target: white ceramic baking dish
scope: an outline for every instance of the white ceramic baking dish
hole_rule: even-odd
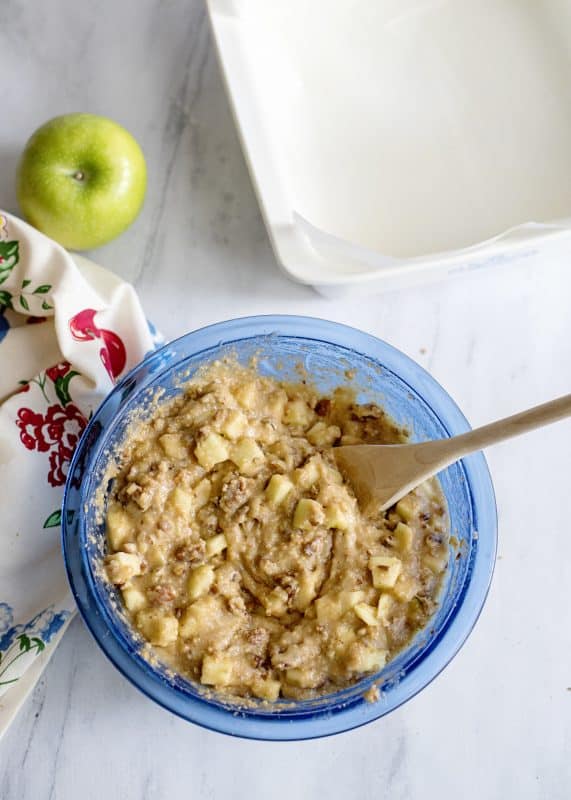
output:
[[[503,263],[537,252],[556,235],[569,248],[571,239],[571,3],[562,0],[368,0],[206,0],[221,64],[251,174],[277,259],[291,277],[327,293],[348,287],[364,290],[391,288]]]

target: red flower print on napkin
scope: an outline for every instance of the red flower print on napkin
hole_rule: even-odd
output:
[[[45,370],[46,374],[54,383],[60,377],[64,377],[69,371],[71,366],[68,361],[63,361]]]
[[[28,408],[21,408],[18,412],[16,423],[20,429],[20,439],[27,449],[32,450],[36,449],[42,452],[44,452],[50,449],[50,444],[44,439],[42,428],[44,421],[42,414],[35,412]]]
[[[48,474],[48,482],[54,487],[59,486],[64,484],[67,476],[67,471],[73,452],[63,448],[59,448],[58,450],[54,450],[50,453],[49,458],[50,470]]]
[[[126,361],[126,351],[123,341],[115,332],[98,328],[95,323],[96,309],[85,309],[70,319],[69,325],[72,336],[77,341],[87,341],[101,338],[103,345],[100,350],[100,358],[112,380],[115,380],[125,367]]]
[[[56,405],[50,406],[46,414],[45,421],[49,435],[54,443],[59,443],[67,449],[73,450],[78,442],[82,432],[86,425],[86,420],[79,409],[72,402],[64,407]]]
[[[49,407],[44,415],[29,408],[22,408],[18,410],[16,423],[20,430],[20,439],[27,449],[42,452],[50,452],[49,460],[50,468],[48,475],[48,481],[53,487],[65,484],[66,470],[74,450],[85,427],[87,422],[79,409],[73,403],[69,403],[65,406],[54,404]]]

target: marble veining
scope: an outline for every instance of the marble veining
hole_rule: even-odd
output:
[[[0,3],[0,47],[2,122],[0,129],[0,205],[17,212],[13,171],[24,141],[39,124],[57,114],[80,109],[112,116],[127,126],[141,142],[149,163],[149,190],[145,209],[131,231],[91,256],[135,283],[149,316],[168,338],[222,318],[258,313],[309,314],[355,325],[388,340],[425,366],[443,383],[474,425],[571,391],[570,247],[555,246],[512,265],[421,288],[368,297],[327,300],[284,277],[273,259],[221,82],[202,0],[101,0],[96,4],[57,0],[47,3],[7,0]],[[571,794],[571,608],[568,597],[571,551],[566,505],[571,464],[571,421],[491,449],[489,459],[497,494],[500,525],[499,558],[489,599],[474,632],[458,656],[432,685],[402,708],[376,723],[332,739],[276,745],[236,740],[196,728],[164,712],[138,693],[103,657],[78,618],[72,623],[48,668],[0,746],[0,800],[66,800],[77,797],[138,800],[234,798],[400,800],[455,798],[466,800],[566,800]]]

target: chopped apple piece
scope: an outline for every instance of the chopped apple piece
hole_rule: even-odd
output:
[[[315,416],[312,410],[303,399],[299,398],[287,402],[283,418],[285,423],[292,426],[307,427]]]
[[[268,415],[273,417],[277,421],[281,422],[282,420],[287,401],[287,394],[283,391],[276,391],[268,397],[266,404],[266,408]]]
[[[420,495],[424,496],[427,500],[435,500],[439,497],[438,490],[438,480],[435,478],[430,478],[422,483],[416,488],[416,492]]]
[[[221,427],[221,432],[229,439],[234,440],[240,437],[245,431],[247,424],[247,420],[243,412],[234,408],[228,414],[226,419]]]
[[[260,421],[257,425],[255,435],[258,441],[264,445],[274,445],[278,440],[280,435],[275,424],[272,420],[266,419]]]
[[[212,626],[212,621],[220,617],[221,609],[219,599],[211,594],[207,594],[200,597],[189,605],[184,611],[181,616],[179,626],[179,636],[186,639],[199,636],[209,632]]]
[[[236,399],[243,408],[250,410],[255,408],[258,396],[258,391],[256,383],[253,380],[252,382],[248,382],[238,386],[234,392]]]
[[[265,490],[265,495],[268,502],[275,507],[279,506],[286,498],[293,488],[292,482],[285,475],[274,474],[270,479]]]
[[[226,686],[232,684],[233,672],[233,662],[231,658],[222,656],[205,655],[202,663],[201,682],[208,685],[221,686]]]
[[[377,610],[372,606],[366,603],[362,602],[356,604],[353,608],[353,610],[358,617],[369,626],[379,626],[379,621],[377,615]]]
[[[342,622],[335,627],[334,632],[335,639],[338,645],[340,645],[343,649],[356,640],[357,635],[352,625]]]
[[[211,492],[211,483],[206,477],[193,488],[194,499],[194,503],[196,510],[202,508],[209,500]]]
[[[181,616],[179,624],[179,635],[183,638],[191,638],[197,635],[200,631],[202,618],[199,606],[201,600],[199,600],[188,607],[186,609]]]
[[[347,666],[357,672],[369,672],[376,671],[382,668],[386,662],[387,656],[387,650],[373,649],[357,641],[352,647],[352,654]]]
[[[388,625],[388,616],[394,604],[393,598],[387,593],[382,593],[379,598],[377,609],[377,615],[380,622],[384,625]]]
[[[195,446],[195,455],[200,465],[206,469],[209,470],[218,463],[225,461],[229,458],[229,443],[220,435],[214,432],[211,432]]]
[[[350,517],[342,508],[339,504],[332,504],[325,509],[325,522],[328,528],[334,528],[340,530],[347,530],[350,525]]]
[[[201,596],[207,594],[214,582],[215,576],[213,568],[208,565],[202,565],[193,569],[189,575],[187,587],[189,599],[193,601],[197,599]]]
[[[169,502],[172,506],[182,517],[186,518],[190,517],[193,511],[194,503],[194,496],[192,492],[177,486],[172,491],[169,497]]]
[[[142,559],[140,555],[135,553],[131,553],[117,552],[117,553],[107,556],[105,560],[106,569],[108,578],[113,584],[120,585],[124,584],[133,577],[141,574],[141,567]]]
[[[327,594],[319,598],[315,601],[315,605],[317,618],[320,623],[334,621],[341,618],[344,614],[359,603],[363,601],[365,597],[365,592],[361,590],[349,591],[345,591]]]
[[[309,529],[323,523],[325,517],[323,508],[320,503],[314,500],[306,498],[302,498],[298,502],[295,509],[293,517],[293,528]]]
[[[253,681],[251,687],[252,692],[256,697],[273,702],[278,699],[280,693],[281,685],[279,681],[268,678],[261,678]]]
[[[341,446],[360,444],[362,444],[362,440],[358,437],[353,435],[347,434],[342,436],[340,442]]]
[[[395,557],[383,556],[372,556],[369,560],[369,567],[372,573],[373,584],[375,588],[384,589],[392,588],[395,584],[402,570],[402,564],[401,560]]]
[[[316,582],[317,578],[317,573],[309,573],[304,571],[298,577],[299,589],[296,595],[294,604],[296,609],[303,611],[306,609],[315,598],[317,593],[317,586]]]
[[[241,473],[245,475],[252,475],[256,472],[265,459],[263,452],[254,439],[250,438],[241,438],[232,448],[230,458],[236,465]]]
[[[159,441],[165,455],[175,459],[182,459],[186,458],[188,454],[188,450],[184,443],[180,434],[170,433],[166,433],[159,437]]]
[[[398,546],[401,551],[406,552],[411,550],[413,539],[413,531],[406,523],[399,522],[396,527],[394,533],[397,539]]]
[[[448,555],[442,556],[434,556],[429,554],[423,555],[423,564],[435,573],[439,573],[443,571],[447,565],[448,559]]]
[[[150,545],[147,549],[145,557],[150,567],[153,568],[159,567],[164,565],[166,561],[166,557],[163,548],[159,547],[156,545]]]
[[[416,498],[409,493],[396,504],[396,511],[404,522],[409,522],[415,515],[417,511],[417,503]]]
[[[107,523],[106,528],[108,540],[110,545],[113,550],[119,550],[123,544],[129,541],[132,537],[134,528],[129,516],[121,507],[115,506],[109,509],[107,513]]]
[[[206,547],[205,549],[207,559],[220,553],[227,548],[227,540],[225,535],[221,533],[213,536],[206,541]]]
[[[134,613],[139,611],[147,605],[147,600],[145,594],[138,589],[132,586],[127,586],[122,589],[122,596],[124,604],[128,610]]]
[[[143,610],[139,612],[136,619],[137,626],[143,634],[153,645],[165,647],[175,642],[177,638],[179,624],[177,619],[174,615],[165,613],[156,609]]]
[[[309,670],[300,668],[291,668],[286,670],[286,679],[288,683],[300,688],[312,688],[315,683]]]
[[[343,611],[347,611],[363,600],[365,596],[365,592],[362,590],[351,590],[353,591],[344,590],[338,593]]]
[[[410,602],[417,593],[419,588],[415,579],[410,577],[411,576],[400,575],[396,581],[392,590],[396,598],[402,602]]]
[[[324,474],[325,482],[334,485],[340,486],[343,484],[344,480],[341,474],[337,468],[327,465],[326,467],[324,464]],[[345,494],[349,497],[348,489],[345,489]]]
[[[307,435],[308,440],[316,447],[330,447],[335,441],[341,437],[341,431],[339,427],[334,425],[327,425],[324,421],[317,422],[308,432]]]
[[[308,461],[303,467],[299,468],[294,471],[294,478],[297,485],[303,489],[309,489],[316,483],[319,477],[319,468],[315,458]]]

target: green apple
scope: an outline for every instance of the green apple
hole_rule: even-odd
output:
[[[86,113],[73,113],[54,118],[38,129],[27,142],[18,167],[17,178],[17,196],[23,214],[32,225],[67,248],[79,250],[94,248],[108,242],[126,229],[136,217],[143,203],[146,187],[146,163],[141,149],[131,134],[117,123],[107,118]]]

